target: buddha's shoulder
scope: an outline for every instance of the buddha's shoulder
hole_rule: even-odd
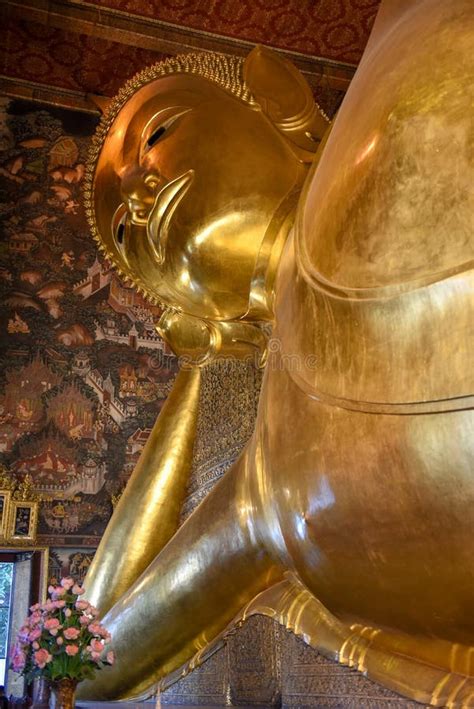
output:
[[[456,155],[449,156],[449,147],[446,143],[441,157],[428,146],[416,145],[416,134],[403,142],[395,129],[387,125],[384,133],[359,146],[359,153],[374,151],[365,170],[359,170],[352,154],[335,170],[331,170],[324,184],[324,170],[316,172],[307,186],[300,205],[296,231],[298,255],[303,267],[318,280],[341,290],[404,290],[448,277],[471,268],[474,264],[474,173],[466,151],[459,150]],[[444,136],[444,142],[449,143],[449,136]]]
[[[367,52],[352,82],[325,146],[319,164],[308,178],[300,203],[298,225],[299,254],[306,267],[322,280],[342,289],[378,289],[444,278],[470,267],[474,251],[474,164],[472,147],[474,94],[472,41],[465,21],[439,4],[445,30],[441,34],[439,19],[419,17],[419,43],[413,43],[413,17],[408,17]]]

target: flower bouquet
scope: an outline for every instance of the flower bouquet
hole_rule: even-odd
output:
[[[63,578],[58,586],[48,588],[49,598],[45,603],[33,605],[30,609],[31,613],[19,631],[18,637],[13,649],[11,666],[13,670],[25,676],[29,683],[36,678],[43,678],[50,682],[56,697],[56,707],[74,707],[75,688],[80,681],[93,678],[96,671],[114,663],[114,654],[108,647],[111,638],[109,633],[97,620],[98,612],[88,601],[80,599],[85,590],[70,578]]]

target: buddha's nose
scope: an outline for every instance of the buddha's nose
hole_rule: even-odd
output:
[[[160,182],[159,176],[154,173],[139,167],[130,167],[125,170],[121,177],[121,191],[123,199],[127,206],[133,224],[146,224],[148,216],[154,204],[158,186]]]

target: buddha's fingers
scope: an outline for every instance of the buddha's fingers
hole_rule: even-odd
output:
[[[183,664],[213,640],[254,596],[280,578],[283,572],[270,557],[259,540],[252,517],[252,507],[244,497],[241,471],[245,464],[244,460],[222,479],[133,586],[102,620],[112,635],[112,644],[117,658],[115,666],[100,673],[94,681],[81,686],[81,698],[100,700],[120,699],[141,696],[161,678]]]
[[[177,377],[172,390],[158,418],[132,475],[110,521],[86,578],[85,585],[87,597],[104,615],[131,586],[175,533],[179,523],[179,517],[189,478],[198,411],[201,369],[181,369]]]

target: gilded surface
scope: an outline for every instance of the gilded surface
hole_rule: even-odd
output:
[[[163,409],[164,415],[159,416],[145,446],[144,450],[124,492],[117,503],[101,544],[94,557],[89,572],[96,582],[89,589],[89,598],[102,613],[106,612],[141,574],[176,530],[191,465],[198,410],[201,370],[194,368],[180,371]],[[128,554],[117,554],[117,549],[128,549]],[[133,514],[128,513],[133,508]]]
[[[252,612],[272,616],[327,654],[407,696],[434,706],[467,707],[474,706],[472,599],[473,416],[469,344],[472,333],[470,273],[466,243],[472,231],[469,185],[471,123],[465,107],[472,101],[472,52],[467,49],[474,17],[470,1],[423,0],[383,4],[363,60],[323,150],[315,153],[324,126],[300,74],[267,50],[255,49],[241,68],[248,96],[199,71],[199,66],[154,74],[128,88],[103,124],[92,165],[89,202],[93,226],[109,256],[137,285],[183,319],[174,340],[198,366],[228,348],[232,356],[260,353],[258,336],[241,336],[242,324],[262,333],[258,322],[275,320],[254,434],[243,454],[160,552],[160,535],[148,540],[157,556],[104,617],[117,649],[117,665],[84,689],[84,695],[98,699],[138,696],[199,664],[239,621]],[[91,574],[88,583],[98,598],[106,591],[107,579]],[[315,165],[302,193],[295,222],[295,194],[310,163]],[[108,539],[102,553],[127,553],[131,549]],[[143,501],[154,484],[153,477],[140,488]],[[224,323],[230,334],[214,347]],[[136,510],[123,504],[123,522]],[[449,184],[452,199],[439,184]]]
[[[269,618],[259,600],[252,608],[246,609],[244,623],[232,628],[223,641],[212,646],[213,653],[191,672],[171,684],[161,695],[161,704],[245,705],[290,706],[347,707],[370,709],[419,706],[372,682],[354,670],[325,658],[311,648],[305,647],[286,627],[290,622],[277,619],[284,627],[279,626],[273,615]],[[241,452],[254,430],[262,373],[251,361],[226,360],[213,362],[202,371],[192,469],[181,516],[183,521],[208,494]]]

